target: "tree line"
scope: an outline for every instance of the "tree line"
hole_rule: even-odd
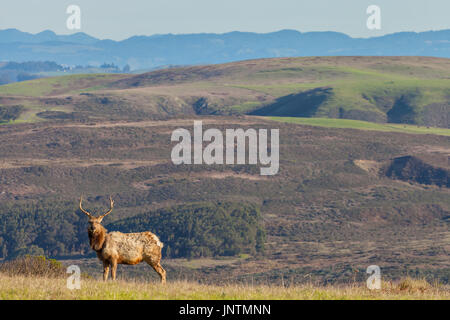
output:
[[[186,258],[236,255],[242,253],[256,254],[262,253],[264,249],[265,233],[259,208],[251,204],[234,203],[206,202],[208,203],[187,204],[148,212],[105,225],[109,231],[136,232],[148,230],[158,235],[164,244],[163,253],[165,257],[188,257]],[[74,202],[51,202],[47,200],[33,202],[9,203],[0,205],[0,258],[11,259],[26,255],[43,255],[55,258],[67,256],[94,254],[90,248],[86,229],[88,224],[85,215],[74,209]]]
[[[264,249],[265,233],[259,209],[253,205],[236,203],[219,203],[206,202],[208,203],[184,205],[162,209],[115,222],[109,225],[110,230],[117,230],[128,232],[152,231],[158,235],[164,244],[163,255],[170,257],[183,257],[192,258],[216,256],[231,256],[243,253],[255,254],[262,253]]]

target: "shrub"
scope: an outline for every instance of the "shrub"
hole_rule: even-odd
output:
[[[24,107],[20,105],[16,105],[14,106],[10,106],[6,107],[0,106],[0,123],[3,122],[8,122],[11,120],[16,120],[24,110]]]
[[[13,260],[7,261],[0,265],[0,273],[6,274],[10,276],[22,276],[56,278],[63,277],[67,277],[66,268],[59,262],[53,259],[48,259],[44,256],[34,256],[26,255]]]

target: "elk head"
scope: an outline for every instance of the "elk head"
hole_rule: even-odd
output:
[[[105,240],[106,234],[106,230],[101,224],[103,218],[112,212],[114,205],[114,201],[110,196],[110,207],[109,211],[102,215],[98,217],[93,216],[92,214],[82,208],[82,197],[81,195],[79,206],[80,210],[87,215],[89,219],[88,224],[89,222],[88,232],[91,248],[96,251],[100,250],[103,246]]]

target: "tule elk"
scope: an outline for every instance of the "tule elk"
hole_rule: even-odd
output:
[[[160,263],[163,244],[156,235],[150,232],[132,233],[108,232],[101,224],[103,218],[113,211],[114,202],[110,196],[110,207],[109,211],[99,217],[95,217],[91,214],[82,208],[82,197],[80,197],[79,209],[89,217],[89,221],[88,234],[91,248],[96,252],[98,257],[103,263],[104,270],[103,275],[104,282],[108,279],[108,274],[111,266],[111,276],[114,281],[116,277],[117,264],[135,265],[143,261],[147,262],[159,275],[163,284],[166,282],[166,272],[162,267]]]

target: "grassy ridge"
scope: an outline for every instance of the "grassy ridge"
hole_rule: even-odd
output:
[[[81,280],[81,290],[68,290],[66,284],[66,279],[52,279],[37,277],[11,277],[0,275],[0,300],[20,299],[25,300],[44,300],[53,299],[60,300],[70,299],[85,300],[124,300],[147,299],[180,300],[178,299],[199,300],[209,299],[214,300],[262,300],[266,299],[275,300],[357,300],[366,299],[373,300],[436,299],[450,299],[450,288],[429,284],[422,280],[406,279],[396,284],[388,283],[383,283],[381,290],[369,290],[362,284],[357,284],[338,287],[334,286],[318,287],[308,284],[285,287],[281,286],[229,284],[224,286],[200,284],[194,282],[182,281],[169,282],[165,287],[157,283],[146,283],[130,281],[104,282],[96,280]]]
[[[5,106],[21,103],[26,107],[37,106],[43,111],[54,105],[61,106],[67,112],[75,111],[85,116],[99,118],[114,117],[127,120],[145,117],[185,116],[194,113],[219,115],[252,114],[272,116],[326,117],[362,120],[374,122],[387,122],[415,124],[448,128],[448,106],[450,94],[450,84],[449,59],[413,57],[310,57],[304,58],[264,59],[216,65],[174,68],[135,75],[99,74],[82,74],[33,80],[0,86],[0,97],[5,99]],[[36,117],[28,116],[19,120],[26,122],[36,121]],[[317,90],[315,98],[307,97],[313,90]]]
[[[433,134],[437,135],[450,136],[450,129],[420,126],[401,124],[383,124],[364,121],[357,120],[343,119],[319,118],[282,117],[269,117],[269,119],[277,121],[305,125],[333,128],[345,128],[363,130],[368,130],[388,132],[396,132],[416,134]]]
[[[104,84],[108,83],[108,82],[118,78],[123,77],[123,75],[109,74],[74,74],[76,75],[71,75],[37,79],[33,80],[8,84],[0,86],[0,95],[22,96],[35,97],[43,96],[62,93],[67,94],[73,92],[77,92],[77,89],[102,88]]]

